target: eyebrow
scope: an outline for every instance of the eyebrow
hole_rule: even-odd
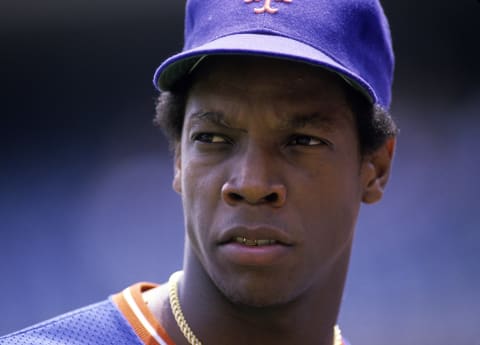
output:
[[[216,111],[199,111],[191,114],[190,117],[193,122],[195,122],[198,120],[206,121],[211,123],[211,124],[220,126],[233,129],[238,129],[230,123],[228,121],[224,113]]]
[[[328,114],[317,112],[303,114],[303,113],[292,114],[294,115],[282,119],[281,129],[299,129],[311,126],[312,127],[320,127],[329,130],[333,130],[338,120],[337,118]]]
[[[326,130],[333,131],[337,122],[338,124],[338,119],[331,115],[318,112],[314,112],[312,113],[299,113],[288,116],[282,116],[280,123],[276,128],[280,130],[294,130],[309,127],[318,127]],[[199,111],[191,114],[190,117],[194,123],[198,120],[204,120],[211,123],[211,124],[221,126],[232,129],[239,129],[229,122],[224,113],[216,111]]]

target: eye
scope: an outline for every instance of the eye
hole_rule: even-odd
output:
[[[197,133],[192,136],[192,140],[194,141],[198,141],[204,143],[227,143],[229,142],[226,137],[217,134],[211,133]]]
[[[296,135],[292,137],[291,137],[287,145],[313,146],[326,145],[330,145],[330,143],[325,140],[314,137],[307,135]]]

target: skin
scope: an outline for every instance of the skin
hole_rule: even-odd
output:
[[[180,284],[180,300],[186,318],[194,332],[205,344],[295,344],[301,339],[302,344],[331,344],[347,271],[356,220],[361,202],[372,203],[380,199],[389,174],[395,141],[391,138],[377,152],[361,157],[353,114],[346,100],[343,81],[332,73],[304,64],[257,57],[209,57],[195,71],[187,100],[182,138],[176,149],[173,187],[181,195],[185,214],[186,236],[184,276]],[[149,306],[177,344],[186,344],[169,311],[167,294],[164,287],[149,293]],[[256,240],[266,246],[252,247]]]

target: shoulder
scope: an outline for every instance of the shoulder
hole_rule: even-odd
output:
[[[6,336],[0,337],[0,345],[21,344],[49,345],[72,344],[116,344],[120,345],[125,344],[142,344],[122,315],[117,309],[110,299],[102,302],[87,306],[62,315]]]

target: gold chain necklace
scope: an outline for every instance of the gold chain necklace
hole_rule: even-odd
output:
[[[181,270],[173,273],[170,277],[168,284],[169,286],[169,300],[173,315],[178,326],[184,336],[190,345],[202,345],[201,341],[197,338],[189,326],[183,314],[178,295],[178,281],[181,275],[183,274]],[[333,345],[342,345],[343,343],[339,326],[335,324],[334,331],[334,336]]]

